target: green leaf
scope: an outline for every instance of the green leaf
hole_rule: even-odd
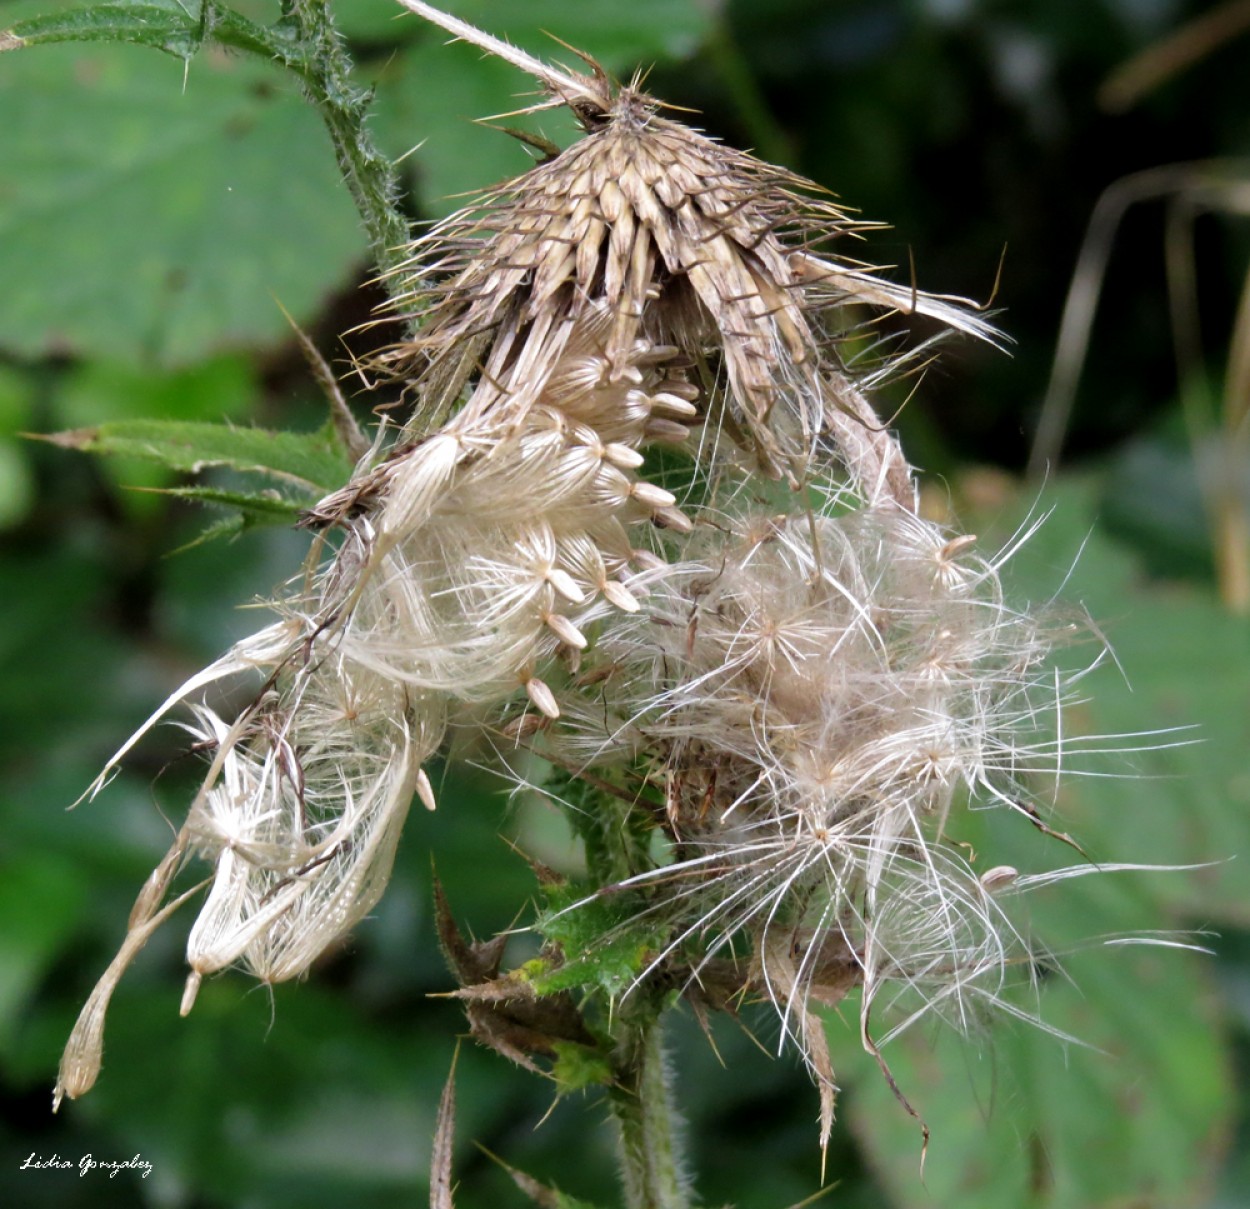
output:
[[[333,489],[347,480],[352,470],[350,461],[337,445],[331,432],[325,429],[312,433],[281,432],[200,422],[139,420],[114,422],[58,434],[44,439],[64,447],[99,454],[120,454],[150,459],[178,471],[197,473],[210,466],[225,466],[235,470],[259,473],[311,489]]]
[[[172,372],[149,366],[107,360],[82,362],[58,378],[50,400],[52,417],[44,426],[72,428],[122,420],[152,419],[203,420],[242,419],[253,411],[259,391],[255,368],[247,358],[234,354],[215,357]],[[176,472],[154,461],[117,455],[101,465],[102,477],[114,487],[116,504],[134,521],[152,520],[162,505],[152,493],[173,484]]]
[[[1143,1209],[1174,1209],[1203,1203],[1202,1190],[1212,1177],[1232,1114],[1228,1056],[1213,1016],[1200,958],[1171,950],[1097,947],[1061,960],[1064,975],[1044,978],[1038,1003],[1020,1005],[1084,1043],[1070,1046],[1034,1027],[1002,1018],[968,1039],[945,1027],[937,1037],[907,1035],[884,1050],[895,1081],[933,1131],[921,1176],[921,1133],[869,1058],[857,1052],[853,1028],[840,1022],[830,1028],[835,1064],[853,1079],[851,1124],[900,1209],[956,1204],[962,1209],[1000,1209],[1004,1206],[1086,1209],[1132,1204]],[[1041,936],[1143,926],[1141,903],[1130,884],[1088,879],[1054,886],[1034,917]]]
[[[1213,911],[1224,920],[1250,923],[1239,854],[1250,852],[1250,777],[1246,769],[1246,721],[1250,716],[1250,625],[1220,607],[1212,587],[1164,582],[1146,577],[1135,554],[1109,539],[1096,523],[1097,484],[1069,481],[1042,503],[1054,503],[1053,513],[1015,561],[1011,574],[1018,594],[1047,599],[1071,567],[1062,596],[1087,610],[1113,649],[1116,661],[1082,683],[1083,704],[1067,712],[1068,735],[1119,736],[1106,742],[1086,741],[1113,754],[1082,757],[1079,743],[1069,742],[1064,762],[1069,771],[1060,804],[1065,828],[1099,861],[1208,865],[1202,870],[1159,878],[1151,891],[1162,902],[1209,922]],[[1059,662],[1078,666],[1086,652],[1073,652]]]
[[[287,72],[248,57],[202,54],[184,66],[128,46],[57,46],[0,60],[0,243],[5,247],[5,289],[0,292],[0,348],[25,356],[72,352],[118,360],[184,365],[224,346],[265,347],[289,338],[276,298],[303,324],[322,308],[326,297],[349,281],[366,255],[358,218],[337,174],[328,136]]]
[[[199,50],[202,42],[202,26],[185,10],[176,6],[167,7],[150,4],[106,4],[50,14],[19,22],[0,36],[0,51],[68,41],[124,41],[155,48],[184,59],[189,58]]]
[[[201,504],[233,509],[241,513],[243,518],[258,523],[290,523],[296,520],[305,503],[281,496],[275,492],[257,493],[234,491],[209,487],[162,488],[159,493]],[[312,496],[307,498],[309,503],[315,502]]]
[[[540,996],[581,987],[599,987],[613,999],[626,991],[665,942],[666,929],[652,914],[645,914],[646,902],[642,895],[628,893],[590,899],[575,906],[585,895],[585,888],[570,884],[545,887],[549,907],[536,922],[536,928],[546,939],[559,945],[564,956],[563,963],[553,968],[544,962],[532,962],[522,969]]]
[[[304,504],[272,493],[246,493],[203,487],[156,489],[160,494],[169,495],[196,503],[230,509],[231,514],[216,521],[204,529],[194,538],[177,549],[174,553],[181,553],[221,538],[232,539],[251,529],[266,525],[291,526],[297,519],[303,507],[316,501],[311,495]]]
[[[158,493],[172,496],[200,504],[229,509],[231,514],[214,521],[195,537],[178,548],[174,553],[182,553],[219,538],[232,539],[257,527],[270,525],[291,526],[296,522],[303,507],[316,501],[311,495],[303,502],[288,499],[273,492],[261,493],[250,493],[200,487],[156,489]]]

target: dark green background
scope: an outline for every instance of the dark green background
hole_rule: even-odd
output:
[[[373,306],[365,242],[317,118],[277,69],[209,51],[188,66],[139,47],[48,47],[0,56],[0,1094],[0,1204],[22,1206],[388,1206],[423,1203],[435,1107],[463,1022],[451,1004],[429,912],[432,860],[462,921],[483,937],[525,916],[533,877],[502,836],[560,868],[576,860],[559,818],[463,768],[440,777],[440,810],[412,816],[391,889],[349,946],[273,996],[236,974],[209,982],[187,1021],[176,1015],[182,976],[178,922],[152,942],[114,999],[103,1078],[89,1098],[48,1115],[57,1056],[80,1004],[120,941],[133,893],[165,846],[194,775],[171,728],[157,733],[100,800],[65,813],[111,751],[174,685],[257,623],[237,609],[299,569],[303,539],[271,530],[170,555],[198,533],[203,515],[131,487],[172,481],[146,463],[98,462],[17,436],[143,415],[315,428],[322,411],[275,298],[336,358],[369,348],[366,335],[338,342]],[[1097,86],[1124,60],[1204,9],[1170,0],[915,1],[463,0],[453,10],[542,54],[568,57],[540,28],[593,53],[617,74],[653,64],[647,86],[717,136],[793,165],[890,229],[874,234],[865,254],[934,290],[986,298],[1005,245],[998,320],[1017,342],[1009,355],[953,344],[899,421],[935,507],[951,507],[993,547],[1030,508],[1056,512],[1015,562],[1016,600],[1064,599],[1090,609],[1118,652],[1068,721],[1076,731],[1122,733],[1191,725],[1198,745],[1085,762],[1122,779],[1074,778],[1059,800],[1067,825],[1100,861],[1215,862],[1197,873],[1111,875],[1062,884],[1035,899],[1036,933],[1056,950],[1107,934],[1160,929],[1207,931],[1214,958],[1167,950],[1082,947],[1045,981],[1042,1013],[1089,1049],[1010,1024],[974,1035],[916,1034],[888,1050],[898,1078],[934,1129],[923,1181],[917,1132],[860,1052],[850,1023],[831,1018],[833,1058],[846,1087],[829,1161],[832,1206],[1250,1207],[1246,1065],[1250,1024],[1250,624],[1219,606],[1193,454],[1184,434],[1163,272],[1165,205],[1141,205],[1119,229],[1062,467],[1040,493],[1018,480],[1045,388],[1065,291],[1085,225],[1100,191],[1128,172],[1227,156],[1227,180],[1248,173],[1250,35],[1234,39],[1120,116],[1098,109]],[[448,213],[451,194],[497,182],[527,166],[522,146],[469,120],[525,105],[528,81],[376,0],[341,0],[335,10],[376,96],[375,133],[389,155],[425,144],[404,162],[414,217]],[[779,1209],[817,1190],[816,1097],[794,1057],[773,1058],[727,1021],[711,1047],[688,1017],[672,1027],[672,1068],[705,1203]],[[461,1209],[525,1203],[476,1143],[576,1196],[612,1204],[613,1149],[604,1106],[592,1097],[551,1106],[552,1088],[467,1044],[458,1063],[457,1171]],[[1209,370],[1184,388],[1218,395],[1249,251],[1244,218],[1199,203],[1191,240]],[[958,837],[1028,871],[1067,860],[1037,834],[984,813],[962,821]],[[151,1161],[148,1180],[17,1170],[29,1153]],[[766,1052],[776,1049],[776,1021],[749,1009],[743,1019]],[[58,5],[0,1],[0,28]],[[568,125],[548,114],[529,122],[562,141]],[[272,21],[277,4],[247,0],[249,15]]]

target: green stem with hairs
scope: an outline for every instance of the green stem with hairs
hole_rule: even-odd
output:
[[[626,1209],[688,1209],[691,1202],[680,1153],[681,1132],[664,1063],[662,1017],[667,1005],[665,993],[644,983],[633,988],[623,1001],[611,1004],[607,1014],[612,1045],[610,1059],[613,1080],[607,1095],[618,1129]],[[592,791],[572,819],[584,842],[590,874],[596,886],[607,887],[654,866],[650,851],[653,823],[641,803],[629,803],[605,791]]]
[[[619,1131],[622,1174],[627,1209],[687,1209],[690,1203],[688,1188],[680,1167],[678,1126],[665,1066],[662,1038],[661,1005],[643,1002],[617,1014],[612,1031],[616,1043],[613,1052],[614,1083],[609,1092],[609,1100]]]
[[[371,91],[359,88],[352,80],[352,64],[340,34],[334,26],[326,0],[283,0],[283,15],[295,25],[304,52],[300,64],[294,65],[310,99],[319,111],[331,137],[340,171],[362,218],[376,263],[385,277],[405,260],[403,249],[409,239],[409,226],[398,204],[399,182],[393,163],[377,147],[365,124],[372,97]]]

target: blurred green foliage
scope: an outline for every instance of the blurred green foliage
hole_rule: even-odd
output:
[[[107,755],[173,686],[252,625],[236,609],[298,571],[305,543],[271,528],[168,558],[204,524],[190,502],[126,489],[176,483],[143,461],[91,459],[17,436],[140,419],[229,420],[316,434],[325,416],[275,298],[337,359],[374,302],[365,240],[316,116],[279,68],[209,49],[187,65],[140,47],[62,45],[0,55],[0,759],[0,1085],[4,1099],[0,1203],[24,1206],[393,1206],[423,1199],[436,1106],[463,1019],[452,1002],[431,916],[431,858],[459,919],[483,937],[533,917],[534,875],[505,839],[558,870],[577,871],[577,846],[555,813],[472,770],[483,753],[461,752],[438,787],[439,811],[411,819],[394,880],[373,918],[304,985],[265,991],[228,976],[206,985],[190,1019],[179,1020],[180,946],[175,927],[154,940],[117,993],[100,1087],[53,1119],[47,1111],[57,1057],[80,1004],[119,941],[134,892],[162,851],[194,773],[172,728],[155,735],[102,799],[65,814]],[[1025,514],[1055,510],[1013,563],[1017,598],[1088,608],[1117,651],[1069,720],[1074,734],[1141,735],[1131,757],[1069,751],[1061,817],[1095,860],[1205,865],[1189,873],[1121,873],[1057,884],[1037,897],[1035,936],[1056,955],[1038,968],[1040,1014],[1079,1045],[1012,1021],[984,1022],[966,1042],[947,1032],[904,1037],[886,1050],[896,1079],[934,1131],[922,1178],[918,1131],[838,1016],[829,1034],[844,1092],[828,1164],[836,1206],[1250,1207],[1250,899],[1240,862],[1250,855],[1250,627],[1216,603],[1197,462],[1184,441],[1162,279],[1163,219],[1144,211],[1122,229],[1068,441],[1078,465],[1054,476],[1039,500],[1015,480],[1043,391],[1067,278],[1097,194],[1120,175],[1163,162],[1250,153],[1245,88],[1250,39],[1232,40],[1119,117],[1098,110],[1094,90],[1119,63],[1202,10],[1175,0],[874,0],[632,0],[464,0],[446,7],[540,54],[568,58],[544,28],[626,75],[641,64],[656,95],[700,110],[707,130],[788,162],[895,229],[874,236],[866,255],[916,268],[924,287],[985,297],[1007,244],[1001,296],[1015,357],[953,347],[900,417],[908,447],[943,483],[936,490],[993,548]],[[405,168],[414,218],[448,213],[456,193],[511,177],[528,163],[520,144],[471,122],[526,105],[528,81],[377,0],[339,0],[335,10],[364,77],[376,87],[374,135]],[[673,1026],[672,1062],[705,1203],[781,1209],[819,1188],[815,1094],[792,1058],[772,1059],[777,1023],[746,1006],[742,1030],[718,1021],[711,1046],[688,1017]],[[594,1092],[566,1095],[468,1045],[457,1066],[457,1203],[463,1208],[526,1203],[507,1174],[472,1143],[576,1197],[604,1204],[615,1160]],[[1222,364],[1250,242],[1234,221],[1203,216],[1193,242],[1211,365]],[[1027,871],[1046,860],[1029,828],[986,812],[964,819],[959,838]],[[152,1176],[80,1179],[76,1171],[18,1171],[24,1158],[146,1158]],[[1199,931],[1216,956],[1080,942],[1153,929]],[[0,26],[83,5],[4,0]],[[497,120],[568,141],[568,122],[543,114]],[[239,11],[272,22],[278,5],[250,0]],[[533,937],[517,935],[511,959],[534,955]]]

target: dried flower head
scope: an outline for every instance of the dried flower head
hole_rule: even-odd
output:
[[[67,1048],[56,1095],[81,1095],[99,1073],[104,1011],[118,978],[150,934],[188,895],[166,902],[176,871],[192,857],[211,863],[207,895],[189,937],[186,1012],[204,975],[237,964],[270,982],[297,976],[366,915],[383,891],[411,797],[435,807],[425,765],[453,720],[537,751],[574,776],[625,787],[672,848],[671,862],[630,879],[668,930],[639,979],[669,964],[696,976],[722,951],[742,959],[741,983],[770,995],[823,1086],[826,1133],[832,1113],[832,1070],[812,1008],[861,985],[863,1043],[877,1053],[869,1016],[884,995],[902,1011],[895,1028],[932,1009],[962,1019],[978,1001],[995,1002],[1017,935],[994,895],[1012,877],[1000,868],[979,875],[942,834],[948,813],[974,798],[1029,814],[1020,778],[1049,757],[1036,699],[1049,638],[1044,625],[1004,603],[996,564],[916,514],[913,476],[894,436],[879,424],[863,392],[892,365],[856,374],[841,352],[864,309],[924,314],[985,340],[995,333],[967,304],[898,286],[839,247],[867,228],[798,177],[727,148],[669,118],[637,85],[553,69],[414,0],[411,9],[529,70],[586,130],[580,142],[434,228],[413,246],[400,301],[418,333],[377,358],[407,385],[414,415],[304,518],[319,537],[311,568],[275,605],[280,618],[182,686],[108,764],[93,794],[143,733],[175,706],[190,701],[189,730],[209,769],[172,848],[138,897],[126,941],[85,1008]],[[231,721],[197,697],[222,679],[259,677],[255,700]],[[655,448],[669,450],[661,486]]]

